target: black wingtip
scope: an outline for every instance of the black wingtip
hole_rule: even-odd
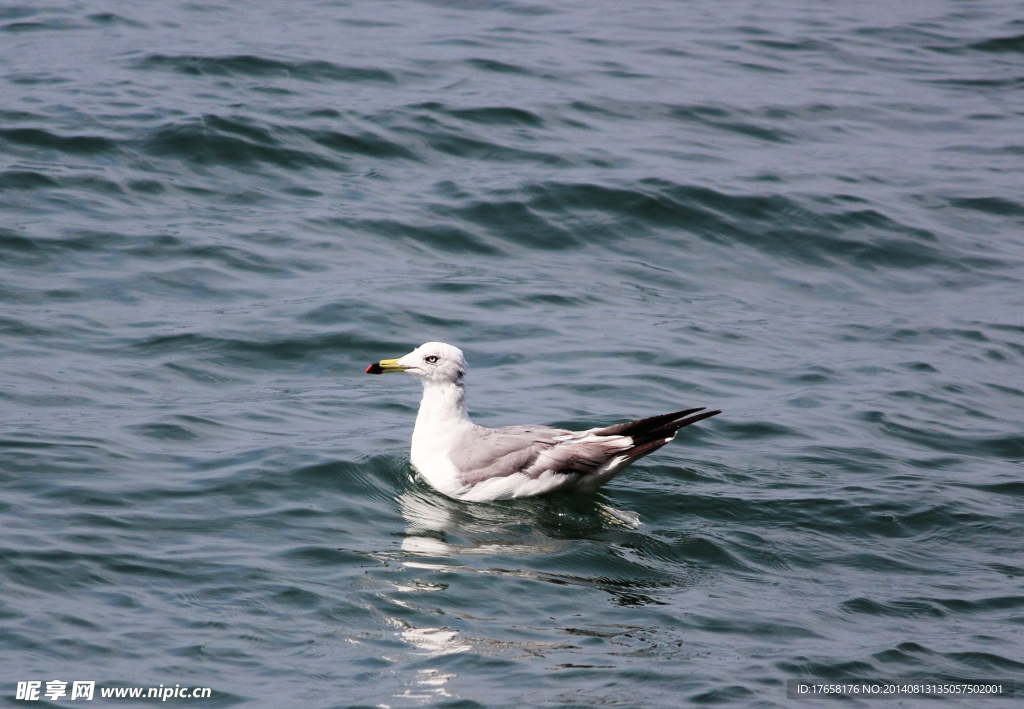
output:
[[[714,416],[722,413],[722,410],[713,410],[700,413],[682,420],[678,422],[680,428]]]
[[[671,439],[679,429],[700,421],[722,413],[720,410],[705,411],[701,409],[688,410],[692,415],[684,416],[653,427],[649,427],[644,430],[633,431],[629,433],[633,439],[635,445],[640,446],[659,439],[666,438]],[[653,417],[654,422],[661,417]]]
[[[704,407],[697,407],[614,425],[594,431],[595,435],[609,436],[614,435],[623,435],[627,436],[644,435],[656,430],[669,429],[673,431],[689,423],[678,423],[688,416],[704,411]],[[720,413],[720,410],[700,415],[704,418]],[[690,422],[700,420],[700,418],[695,418]]]

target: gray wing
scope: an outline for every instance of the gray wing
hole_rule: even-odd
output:
[[[597,474],[617,457],[623,457],[615,466],[627,464],[656,450],[671,441],[679,429],[718,414],[720,410],[706,411],[701,407],[580,432],[575,432],[543,426],[514,426],[492,429],[474,426],[463,434],[448,457],[460,472],[460,482],[471,485],[488,479],[522,473],[534,479],[548,471],[563,474],[582,476]]]
[[[460,482],[471,485],[488,479],[522,473],[534,479],[549,470],[557,473],[582,475],[593,474],[612,458],[630,445],[629,439],[618,436],[611,436],[596,440],[592,436],[587,440],[580,440],[586,434],[548,427],[527,425],[489,429],[477,426],[463,434],[449,457],[460,472]]]

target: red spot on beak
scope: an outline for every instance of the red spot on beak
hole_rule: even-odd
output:
[[[379,363],[371,363],[367,368],[365,372],[367,374],[382,374],[383,372],[382,368],[380,367]]]

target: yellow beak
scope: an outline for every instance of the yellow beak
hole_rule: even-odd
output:
[[[398,363],[398,359],[386,359],[369,365],[366,370],[366,374],[381,374],[391,372],[403,372],[408,368]]]

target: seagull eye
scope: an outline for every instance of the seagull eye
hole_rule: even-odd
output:
[[[432,364],[437,362],[439,359],[439,357],[435,355],[432,355],[425,357],[425,361]]]

